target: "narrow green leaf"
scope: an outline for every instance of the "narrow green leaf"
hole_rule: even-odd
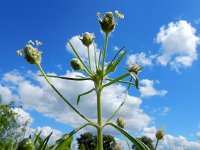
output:
[[[79,95],[78,94],[77,103],[78,106],[80,99],[80,97],[86,95],[90,93],[94,90],[96,90],[94,88],[86,92]]]
[[[130,72],[130,75],[134,78],[135,82],[135,85],[138,90],[139,88],[139,80],[137,76],[134,72]]]
[[[55,146],[54,144],[52,149],[55,150],[57,150],[57,149],[61,144],[62,146],[62,143],[69,139],[77,132],[86,126],[91,125],[91,123],[87,123],[83,125],[78,128],[75,129],[68,134],[64,134],[61,139],[57,140],[55,144]],[[68,143],[70,140],[67,142]],[[65,150],[64,148],[63,150]],[[67,148],[66,150],[68,150]]]
[[[130,84],[135,86],[135,84],[131,82],[122,80],[118,80],[120,81],[116,81],[120,83]],[[109,78],[105,78],[105,80],[113,81],[112,80],[114,79]]]
[[[121,80],[122,79],[123,79],[130,75],[131,74],[127,73],[125,74],[120,76],[114,79],[108,83],[103,85],[103,88],[107,86],[111,85]]]
[[[120,132],[126,137],[135,145],[138,150],[150,150],[145,144],[138,139],[133,137],[128,133],[121,128],[116,125],[112,123],[108,123],[105,125],[109,125],[113,127],[119,131]]]
[[[115,59],[118,55],[125,47],[125,46],[121,48],[115,55],[111,61],[111,65],[113,63]],[[109,68],[109,67],[110,66],[106,67]]]
[[[113,61],[111,61],[111,63],[114,62],[114,63],[112,64],[114,65],[109,65],[107,70],[104,76],[108,75],[108,74],[114,70],[115,70],[116,67],[120,62],[125,55],[127,53],[125,52],[120,55],[120,56],[115,62]]]
[[[72,136],[68,138],[60,142],[62,143],[58,145],[58,148],[57,146],[55,150],[70,150],[72,141],[73,141],[73,136]]]
[[[34,141],[34,145],[36,145],[36,144],[39,139],[42,132],[42,130],[37,134],[38,135],[34,134],[36,137]]]
[[[56,78],[68,80],[81,81],[87,80],[91,80],[91,78],[84,78],[86,77],[78,78],[65,77],[61,76],[49,75],[45,75],[48,77]],[[44,75],[40,75],[38,76],[42,76]]]
[[[51,137],[51,136],[53,132],[51,132],[43,141],[39,147],[39,150],[45,150],[50,137]]]

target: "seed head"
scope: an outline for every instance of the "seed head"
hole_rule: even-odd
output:
[[[141,67],[137,64],[133,64],[129,69],[128,71],[131,72],[135,72],[133,73],[138,74],[141,69]]]
[[[24,58],[31,64],[40,64],[41,62],[41,53],[38,49],[33,47],[33,46],[29,44],[25,46],[24,49]]]
[[[75,58],[71,60],[71,65],[74,70],[82,70],[83,68],[81,62],[77,59]]]
[[[156,132],[156,136],[157,140],[159,140],[163,139],[164,134],[163,130],[159,130]]]
[[[119,127],[124,128],[125,124],[125,122],[122,117],[119,117],[116,122]]]
[[[103,18],[102,19],[98,19],[99,22],[103,31],[107,34],[110,32],[112,32],[114,30],[116,23],[115,19],[112,12],[106,12]]]
[[[85,32],[82,37],[81,39],[80,37],[80,39],[85,46],[88,47],[91,45],[95,37],[93,33]]]

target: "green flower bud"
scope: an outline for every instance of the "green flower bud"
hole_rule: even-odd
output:
[[[99,19],[99,22],[103,31],[107,34],[110,32],[112,32],[114,30],[116,23],[116,21],[115,20],[112,12],[106,12],[102,20]]]
[[[116,122],[119,127],[124,128],[125,124],[125,120],[124,122],[123,118],[119,117]]]
[[[135,72],[133,73],[138,74],[141,69],[139,65],[137,64],[135,64],[131,66],[128,71],[131,72]]]
[[[17,150],[35,150],[34,142],[29,138],[26,138],[24,139],[19,143],[18,148]]]
[[[159,140],[163,139],[164,135],[164,134],[163,130],[159,130],[156,132],[156,136],[157,140]]]
[[[80,40],[81,40],[83,44],[87,47],[89,47],[92,43],[95,37],[93,33],[85,32]]]
[[[26,45],[24,48],[24,52],[25,56],[24,56],[27,61],[31,64],[40,64],[41,62],[41,52],[37,50],[39,49],[35,48],[31,45]]]
[[[75,58],[71,60],[71,65],[74,70],[79,70],[83,69],[82,66],[81,62],[77,59]]]

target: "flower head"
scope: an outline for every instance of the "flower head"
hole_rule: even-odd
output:
[[[163,139],[164,135],[164,134],[163,130],[159,130],[156,132],[156,136],[157,140],[159,140]]]
[[[135,72],[133,73],[138,74],[140,72],[141,68],[138,64],[133,64],[129,69],[128,71],[131,72]]]
[[[125,124],[125,122],[123,118],[121,117],[119,117],[116,122],[119,127],[124,128]]]
[[[38,49],[33,47],[33,46],[28,44],[28,46],[27,44],[24,48],[24,58],[31,64],[40,64],[41,62],[41,53]]]
[[[98,19],[99,22],[103,31],[107,34],[110,32],[112,32],[114,30],[116,23],[115,19],[112,12],[106,12],[103,17],[102,19]]]
[[[35,43],[31,40],[29,40],[25,46],[24,49],[17,50],[16,53],[18,55],[23,56],[23,50],[24,52],[24,58],[31,64],[40,64],[41,62],[41,55],[42,51],[41,53],[38,49],[38,47],[42,45],[42,43],[40,41],[36,40]]]
[[[95,37],[93,33],[85,32],[82,37],[81,39],[80,37],[80,39],[85,46],[88,47],[91,45]]]
[[[79,70],[83,69],[81,62],[77,59],[75,58],[71,60],[71,65],[74,70]]]

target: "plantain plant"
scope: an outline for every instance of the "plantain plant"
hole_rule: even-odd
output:
[[[105,35],[104,50],[99,52],[98,57],[95,47],[94,50],[94,64],[91,64],[90,47],[94,40],[94,34],[86,32],[80,39],[82,41],[83,45],[87,47],[88,62],[83,61],[78,52],[73,46],[73,45],[69,40],[68,42],[72,49],[76,57],[71,60],[71,65],[74,70],[81,71],[85,73],[86,77],[78,77],[74,78],[59,76],[54,76],[45,74],[41,65],[41,53],[38,48],[42,43],[36,40],[34,44],[31,40],[23,49],[17,51],[17,54],[24,55],[24,58],[31,64],[35,64],[39,69],[42,75],[47,82],[51,87],[67,105],[86,121],[86,123],[75,129],[66,136],[59,141],[58,146],[63,142],[68,139],[81,129],[87,126],[91,126],[97,129],[97,141],[98,139],[97,148],[99,150],[103,150],[103,136],[102,131],[105,126],[110,126],[114,128],[124,135],[128,139],[135,145],[137,149],[142,150],[149,150],[149,148],[142,142],[138,139],[131,136],[128,132],[124,130],[125,121],[121,117],[117,119],[116,124],[111,122],[111,119],[117,114],[120,109],[124,104],[126,100],[127,95],[131,85],[135,86],[138,90],[139,82],[137,75],[142,69],[138,64],[134,64],[129,68],[125,68],[125,73],[115,78],[109,78],[109,75],[115,71],[118,65],[126,53],[123,47],[118,51],[112,60],[108,64],[106,61],[107,49],[109,34],[115,30],[116,24],[116,18],[124,19],[124,15],[115,10],[115,17],[112,12],[107,12],[101,17],[101,13],[97,13],[97,19]],[[49,80],[49,78],[56,78],[64,80],[69,80],[80,81],[89,80],[94,83],[94,88],[82,94],[78,95],[77,100],[78,105],[81,97],[82,96],[90,93],[94,90],[96,94],[97,106],[97,122],[93,122],[76,109],[59,91]],[[102,123],[102,102],[101,95],[104,88],[116,83],[123,83],[127,85],[126,93],[124,98],[119,106],[107,120],[106,122]],[[129,80],[126,79],[129,78]]]

